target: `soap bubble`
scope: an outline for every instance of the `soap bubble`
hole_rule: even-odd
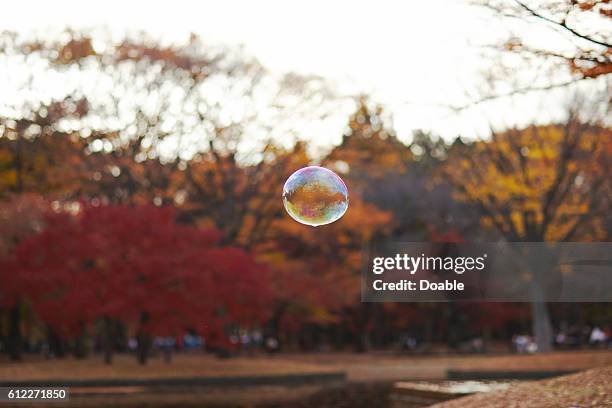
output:
[[[330,170],[322,167],[310,166],[298,170],[289,177],[284,185],[282,196],[285,209],[293,219],[303,224],[314,226],[329,224],[341,218],[348,208],[348,189],[340,177]]]

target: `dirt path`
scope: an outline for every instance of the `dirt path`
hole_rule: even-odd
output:
[[[296,362],[305,362],[323,367],[333,367],[337,369],[347,371],[348,381],[388,381],[402,379],[425,380],[436,380],[445,378],[446,370],[502,370],[506,371],[549,370],[582,370],[590,368],[612,365],[612,351],[605,350],[601,351],[558,352],[536,355],[492,355],[420,356],[399,356],[371,354],[358,355],[352,354],[323,354],[286,356],[288,360]]]
[[[447,369],[484,370],[582,370],[590,368],[612,365],[612,351],[582,351],[578,352],[558,352],[539,355],[457,356],[414,356],[383,354],[324,353],[316,354],[288,354],[272,356],[240,357],[222,360],[204,353],[176,355],[171,364],[166,364],[161,357],[152,359],[145,367],[138,364],[133,356],[122,355],[116,357],[112,366],[105,365],[100,357],[94,357],[84,360],[66,359],[27,361],[19,363],[0,362],[0,380],[78,379],[109,378],[167,378],[215,376],[275,375],[341,371],[345,371],[349,381],[390,381],[404,379],[421,379],[426,380],[443,379]]]

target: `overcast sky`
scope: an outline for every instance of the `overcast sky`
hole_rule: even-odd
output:
[[[318,0],[303,2],[225,0],[216,2],[179,0],[138,2],[126,0],[110,0],[95,2],[64,0],[43,1],[21,0],[4,4],[0,19],[0,28],[25,32],[40,32],[67,27],[86,28],[109,26],[114,33],[142,29],[169,42],[185,41],[190,33],[197,33],[206,41],[242,46],[273,72],[315,73],[329,78],[345,92],[364,91],[370,93],[387,106],[394,116],[394,123],[400,137],[407,141],[412,130],[423,128],[450,138],[459,134],[469,136],[486,134],[490,123],[501,126],[528,121],[535,117],[545,121],[559,114],[563,99],[561,91],[548,96],[536,95],[507,99],[469,109],[458,116],[442,105],[461,105],[467,102],[466,96],[482,81],[482,72],[490,62],[481,57],[482,45],[494,43],[506,33],[506,28],[484,10],[457,0],[399,1],[390,0],[364,1]],[[564,42],[557,34],[548,34],[543,30],[533,29],[532,36],[549,45]]]

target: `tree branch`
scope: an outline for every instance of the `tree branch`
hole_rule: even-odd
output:
[[[602,41],[591,38],[588,36],[580,33],[568,26],[565,21],[559,22],[542,15],[537,12],[525,4],[518,0],[514,1],[533,16],[537,18],[541,19],[551,24],[555,25],[564,29],[576,36],[580,38],[598,45],[610,48],[612,47],[612,44]]]
[[[489,95],[473,101],[464,105],[458,106],[450,106],[449,108],[454,111],[458,112],[480,104],[489,101],[521,94],[526,94],[531,92],[551,90],[553,89],[560,88],[576,83],[583,80],[588,78],[574,78],[564,82],[542,86],[519,88],[506,93],[500,94]]]

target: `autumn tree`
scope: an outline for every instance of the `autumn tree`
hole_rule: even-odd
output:
[[[356,202],[355,198],[364,201],[361,205],[365,211],[363,216],[371,210],[373,218],[375,213],[384,214],[387,219],[382,218],[375,224],[371,226],[369,235],[360,242],[360,252],[373,241],[393,235],[398,228],[399,215],[390,204],[389,196],[380,192],[383,186],[389,185],[390,179],[407,177],[412,156],[408,147],[398,139],[393,128],[393,119],[383,107],[363,94],[355,100],[356,108],[349,118],[341,143],[337,146],[324,158],[323,163],[341,174],[349,189],[351,196],[351,207]],[[363,303],[344,308],[344,325],[350,327],[355,339],[354,345],[358,351],[364,351],[370,348],[374,329],[374,321],[381,318],[383,305]],[[358,270],[362,265],[356,264]]]
[[[479,208],[483,225],[495,229],[499,235],[509,241],[531,242],[536,241],[595,241],[609,239],[610,233],[605,227],[610,200],[610,152],[612,137],[609,129],[597,123],[585,123],[572,111],[564,124],[536,126],[493,133],[490,140],[476,142],[469,146],[460,145],[450,151],[448,160],[441,170],[441,178],[453,184],[458,199],[473,203]],[[534,329],[540,351],[550,350],[552,333],[547,310],[544,303],[536,300],[533,305],[533,317]],[[549,271],[536,271],[543,274]]]
[[[273,272],[271,284],[276,285],[275,319],[274,323],[276,331],[284,324],[288,332],[304,325],[316,325],[323,326],[345,324],[347,320],[364,319],[356,322],[355,339],[359,342],[368,336],[369,318],[354,315],[362,305],[359,301],[363,248],[376,236],[386,231],[391,218],[389,214],[362,200],[357,194],[350,198],[350,205],[345,215],[339,220],[331,224],[314,228],[298,223],[287,215],[276,221],[272,228],[273,239],[261,256],[266,260]]]
[[[612,62],[610,58],[612,47],[612,37],[602,28],[609,24],[612,17],[612,9],[607,1],[590,0],[582,1],[551,1],[535,4],[515,0],[507,2],[489,2],[488,6],[503,16],[531,21],[555,31],[571,45],[573,49],[572,54],[562,54],[549,49],[536,48],[516,40],[507,43],[507,48],[512,51],[526,52],[537,55],[556,58],[564,60],[575,74],[581,78],[593,78],[612,73]]]
[[[45,226],[45,215],[50,209],[49,204],[41,195],[30,193],[12,194],[0,202],[0,265],[8,259],[18,245],[30,236],[43,230]],[[0,327],[0,337],[4,338],[8,353],[13,360],[21,360],[21,350],[23,341],[22,330],[24,312],[29,309],[22,299],[15,296],[7,282],[2,280],[4,274],[0,273],[0,279],[3,283],[0,287],[0,318],[7,323],[6,327]]]
[[[35,109],[24,112],[23,116],[18,118],[0,118],[0,197],[13,193],[32,192],[42,194],[57,195],[78,189],[83,165],[86,144],[78,132],[63,130],[57,126],[63,120],[81,119],[88,111],[87,100],[68,97],[63,100],[37,106]]]
[[[602,78],[612,73],[612,36],[606,28],[610,25],[612,17],[612,9],[608,1],[594,0],[555,0],[539,1],[506,0],[484,1],[477,0],[472,3],[492,11],[492,18],[501,19],[508,31],[506,38],[499,44],[488,44],[496,51],[501,51],[502,55],[511,56],[511,64],[507,58],[497,59],[490,54],[491,59],[496,61],[489,71],[489,88],[474,102],[481,102],[500,97],[537,90],[545,90],[585,80]],[[545,41],[535,41],[526,32],[538,32]],[[522,64],[518,75],[516,62]],[[505,86],[510,82],[511,86],[510,90]]]
[[[190,329],[210,339],[222,338],[228,325],[240,324],[246,327],[265,320],[268,300],[265,271],[248,253],[236,248],[216,246],[219,236],[217,231],[176,224],[174,212],[170,208],[112,206],[108,207],[88,207],[74,215],[63,213],[49,215],[46,230],[22,242],[3,270],[3,281],[8,283],[12,296],[28,297],[39,316],[58,336],[75,340],[100,319],[104,330],[110,330],[110,321],[123,321],[135,330],[139,341],[139,361],[146,362],[151,335],[176,336]],[[103,331],[107,361],[111,361],[110,333]]]
[[[24,56],[39,63],[32,74],[40,78],[84,75],[95,79],[66,90],[66,100],[51,102],[59,106],[71,108],[73,99],[78,97],[88,109],[79,116],[63,117],[49,124],[45,132],[66,136],[57,138],[61,143],[74,142],[79,162],[57,160],[40,166],[50,174],[59,166],[68,170],[71,177],[58,178],[62,183],[53,197],[60,208],[78,208],[79,199],[95,205],[118,204],[143,205],[176,205],[180,221],[207,229],[213,227],[220,231],[222,243],[235,245],[264,254],[270,246],[271,226],[284,216],[280,196],[284,178],[310,161],[293,125],[296,120],[321,119],[334,109],[335,97],[320,78],[290,74],[278,79],[270,74],[254,59],[238,51],[208,44],[194,36],[185,44],[162,46],[143,36],[114,42],[108,37],[94,39],[88,34],[68,31],[63,38],[25,41],[8,33],[2,37],[3,60],[18,61]],[[14,167],[15,137],[14,122],[45,116],[44,92],[31,81],[20,86],[35,98],[31,104],[14,103],[11,116],[5,118],[7,161]],[[29,123],[22,133],[32,135],[26,153],[30,155],[38,148],[43,159],[53,157],[54,152],[47,152],[47,139],[40,137],[36,123]],[[42,178],[39,184],[28,184],[29,191],[38,191],[50,185]]]
[[[356,101],[356,109],[348,120],[347,126],[340,145],[335,147],[324,159],[324,164],[338,172],[354,186],[350,189],[362,195],[367,194],[366,187],[389,176],[391,173],[406,174],[412,155],[408,147],[398,139],[392,126],[392,118],[384,112],[383,107],[375,103],[365,96],[361,96]]]
[[[172,204],[182,208],[182,220],[205,225],[213,225],[223,233],[223,241],[248,247],[262,238],[272,219],[280,214],[276,195],[286,172],[308,162],[302,145],[294,146],[301,136],[295,128],[295,121],[322,120],[335,108],[338,100],[320,77],[289,74],[279,78],[267,72],[259,62],[242,51],[207,43],[194,35],[184,44],[163,46],[143,35],[113,41],[110,35],[97,35],[67,31],[64,38],[25,40],[6,32],[0,39],[4,60],[18,62],[23,55],[40,63],[33,74],[42,79],[50,75],[75,77],[82,74],[96,79],[95,85],[80,82],[67,91],[67,103],[77,96],[86,108],[79,117],[70,117],[48,127],[55,132],[68,126],[79,131],[68,132],[84,146],[87,156],[83,166],[70,165],[81,177],[78,186],[69,188],[75,196],[105,203],[156,204]],[[35,97],[28,105],[16,101],[12,117],[6,117],[8,136],[16,140],[13,122],[39,116],[46,108],[35,99],[43,99],[44,92],[31,81],[20,86]],[[34,142],[38,133],[37,127],[23,126]],[[12,166],[19,161],[8,157]],[[75,103],[55,104],[61,107]],[[19,150],[10,142],[12,151]]]
[[[284,212],[281,199],[282,187],[286,178],[294,171],[308,164],[309,160],[301,143],[288,151],[269,145],[264,149],[264,159],[252,164],[240,163],[235,150],[227,149],[211,150],[193,158],[177,176],[177,182],[184,197],[181,219],[203,225],[213,225],[223,233],[222,241],[253,249],[262,247],[270,238],[269,232],[273,222],[283,216]]]

